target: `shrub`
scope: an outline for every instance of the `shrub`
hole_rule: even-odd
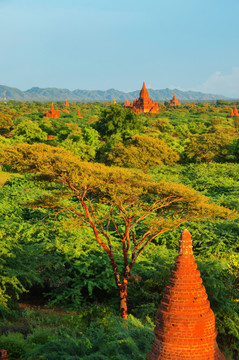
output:
[[[26,346],[24,338],[22,334],[20,333],[12,333],[10,332],[6,335],[4,335],[0,336],[0,348],[7,350],[8,355],[10,360],[18,359],[20,358],[25,354],[26,350]]]

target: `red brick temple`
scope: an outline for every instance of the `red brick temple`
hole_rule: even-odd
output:
[[[230,115],[227,116],[230,117],[239,116],[239,115],[236,105],[234,109],[234,111],[232,108]]]
[[[172,99],[170,100],[170,104],[174,106],[176,106],[181,105],[181,104],[176,97],[176,95],[174,94]]]
[[[69,104],[67,100],[66,99],[64,105],[67,106],[69,106]]]
[[[83,118],[83,117],[80,113],[78,109],[77,113],[78,117]]]
[[[239,114],[236,106],[235,105],[234,112],[234,116],[239,116]]]
[[[153,101],[155,100],[150,99],[149,96],[148,92],[145,86],[145,82],[143,82],[143,84],[142,88],[140,92],[140,95],[138,99],[134,100],[133,104],[127,101],[126,99],[126,103],[129,104],[125,107],[131,107],[134,112],[136,113],[145,112],[154,113],[158,113],[159,109],[159,108],[158,104]],[[132,106],[128,105],[131,104],[132,104]]]
[[[131,102],[127,99],[124,104],[124,107],[128,108],[132,108],[133,106],[132,102]]]
[[[205,288],[202,283],[202,280],[193,255],[191,235],[188,230],[184,229],[180,241],[179,255],[177,256],[175,266],[163,295],[160,308],[157,312],[156,316],[155,339],[152,350],[147,354],[147,360],[226,360],[224,356],[219,349],[216,340],[217,332],[215,326],[215,318],[210,306]]]
[[[59,112],[54,109],[54,106],[52,102],[51,109],[44,114],[43,117],[54,118],[59,118],[60,116]]]

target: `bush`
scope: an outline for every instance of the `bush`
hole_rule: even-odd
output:
[[[89,327],[82,333],[74,334],[67,329],[61,328],[55,335],[55,339],[43,345],[39,346],[25,356],[23,360],[48,359],[46,360],[112,360],[144,360],[152,344],[154,338],[153,329],[153,325],[148,318],[144,324],[132,316],[130,316],[126,324],[123,320],[115,317],[105,318],[91,323]]]
[[[26,352],[26,346],[24,338],[22,334],[20,333],[11,333],[11,332],[6,335],[4,335],[0,336],[0,348],[3,349],[7,350],[8,355],[10,360],[18,359],[22,357]]]
[[[175,163],[179,160],[179,155],[166,144],[163,140],[145,135],[134,135],[131,139],[127,140],[124,144],[120,142],[114,147],[113,152],[109,154],[108,158],[109,162],[113,164],[118,166],[138,168],[143,169],[145,172],[148,168],[153,167],[160,166],[164,164],[169,164],[171,165]]]
[[[34,329],[33,333],[27,337],[27,341],[32,344],[42,345],[48,342],[49,340],[52,336],[53,332],[51,328],[43,328],[39,327],[35,329]]]

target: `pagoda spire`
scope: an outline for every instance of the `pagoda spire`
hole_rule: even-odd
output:
[[[193,253],[192,241],[190,232],[186,229],[182,232],[182,234],[179,243],[179,254],[182,255],[192,255]]]
[[[202,283],[202,280],[193,255],[192,241],[189,231],[185,229],[182,233],[179,243],[179,254],[176,259],[176,263],[163,295],[160,308],[156,315],[155,339],[152,350],[147,354],[147,360],[226,360],[224,356],[219,349],[216,340],[217,332],[215,326],[215,318],[210,306],[205,288]]]
[[[149,97],[149,95],[145,85],[145,81],[143,81],[143,85],[140,93],[140,97],[141,99],[145,99]]]

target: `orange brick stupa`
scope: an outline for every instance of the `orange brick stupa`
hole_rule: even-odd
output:
[[[47,111],[43,116],[43,117],[54,118],[59,118],[60,116],[59,112],[54,109],[54,107],[53,103],[52,103],[50,111]]]
[[[67,106],[69,106],[69,104],[67,100],[66,99],[64,105]]]
[[[145,86],[145,82],[143,82],[143,86],[141,90],[140,95],[138,99],[134,100],[132,108],[133,111],[137,113],[144,112],[154,113],[158,113],[159,109],[158,104],[153,101],[153,100],[149,98],[148,92]]]
[[[215,326],[215,319],[214,314],[210,307],[205,288],[203,284],[193,255],[191,235],[186,228],[182,234],[180,241],[180,249],[177,257],[175,266],[165,290],[161,302],[161,306],[156,315],[155,339],[152,350],[147,354],[147,360],[226,360],[224,356],[219,349],[216,340],[217,332]]]
[[[174,106],[176,106],[181,105],[181,104],[176,97],[175,93],[173,97],[170,101],[170,104]]]
[[[234,112],[234,116],[239,116],[239,114],[236,106],[235,105]]]
[[[229,116],[227,117],[230,117],[239,116],[239,115],[236,105],[233,111],[232,109],[231,112]]]

